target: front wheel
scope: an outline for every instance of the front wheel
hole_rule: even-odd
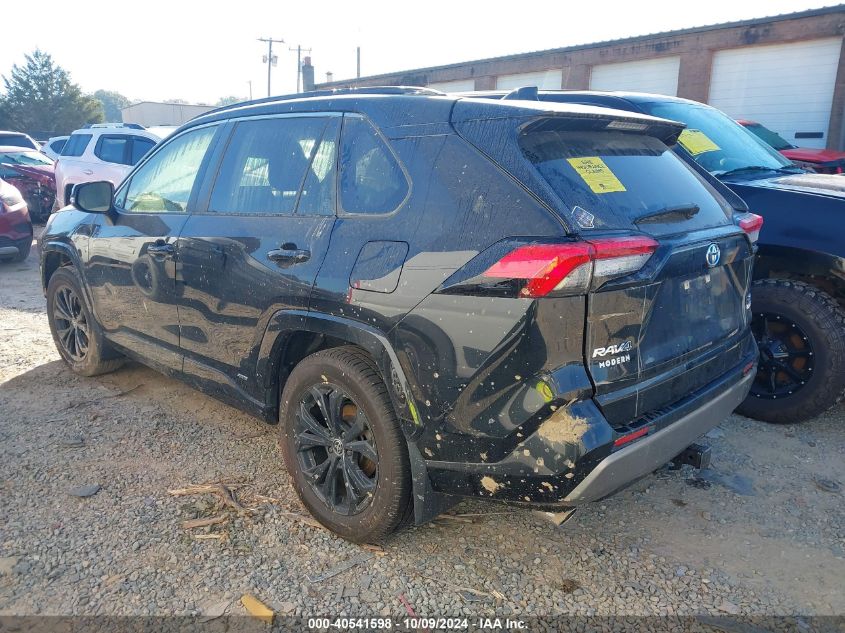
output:
[[[752,327],[760,352],[757,376],[748,397],[738,409],[742,415],[773,423],[793,423],[805,421],[825,411],[840,401],[845,391],[845,313],[830,295],[805,282],[777,279],[765,279],[754,282],[752,289]]]
[[[316,353],[300,362],[289,376],[281,395],[279,417],[285,463],[301,501],[319,522],[344,538],[354,542],[377,542],[396,530],[406,517],[411,499],[411,480],[409,460],[404,438],[386,387],[372,359],[357,347],[339,347]]]
[[[47,289],[47,299],[48,321],[55,345],[62,358],[75,373],[85,376],[93,376],[109,372],[118,368],[124,361],[106,342],[98,324],[91,313],[84,298],[79,279],[72,268],[66,267],[55,271],[49,281]]]

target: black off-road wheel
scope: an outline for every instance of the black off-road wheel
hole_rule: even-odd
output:
[[[110,347],[103,337],[100,326],[93,317],[84,297],[80,282],[74,269],[69,266],[55,270],[49,281],[47,291],[47,306],[49,326],[57,349],[63,359],[75,373],[85,376],[94,376],[110,372],[121,366],[125,359]]]
[[[752,289],[752,329],[760,351],[757,375],[748,397],[737,410],[748,417],[774,423],[793,423],[805,421],[822,413],[840,401],[845,391],[845,312],[830,295],[807,283],[792,280],[767,279],[754,282]]]
[[[319,522],[345,539],[355,542],[379,542],[401,526],[412,503],[410,465],[404,438],[386,387],[373,360],[365,353],[356,347],[341,347],[318,352],[300,362],[289,376],[281,395],[279,416],[281,439],[285,463],[300,499]]]

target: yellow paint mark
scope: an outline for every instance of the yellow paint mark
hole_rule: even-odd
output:
[[[606,164],[600,157],[595,156],[591,157],[569,158],[567,161],[583,179],[593,192],[599,194],[615,192],[622,192],[626,191],[624,186]]]

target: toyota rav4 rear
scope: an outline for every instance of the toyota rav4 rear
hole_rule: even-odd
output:
[[[565,226],[562,238],[533,235],[527,210],[513,209],[511,237],[486,248],[453,274],[406,317],[395,334],[413,373],[421,378],[419,402],[448,404],[446,410],[422,411],[436,424],[426,424],[419,440],[434,490],[563,508],[602,498],[678,456],[697,438],[722,421],[746,396],[753,377],[757,349],[750,334],[749,287],[753,254],[762,219],[733,209],[712,185],[669,151],[683,126],[659,119],[572,106],[568,111],[545,116],[488,117],[472,100],[457,101],[451,118],[458,133],[518,181]],[[454,343],[457,359],[419,352],[420,342],[444,339],[439,327]]]

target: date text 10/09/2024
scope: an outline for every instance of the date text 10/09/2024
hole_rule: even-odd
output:
[[[395,628],[403,630],[419,630],[423,629],[444,630],[526,630],[526,623],[522,620],[506,618],[488,617],[463,618],[408,617],[403,619],[383,618],[309,618],[307,622],[308,629],[313,630],[389,630]]]

